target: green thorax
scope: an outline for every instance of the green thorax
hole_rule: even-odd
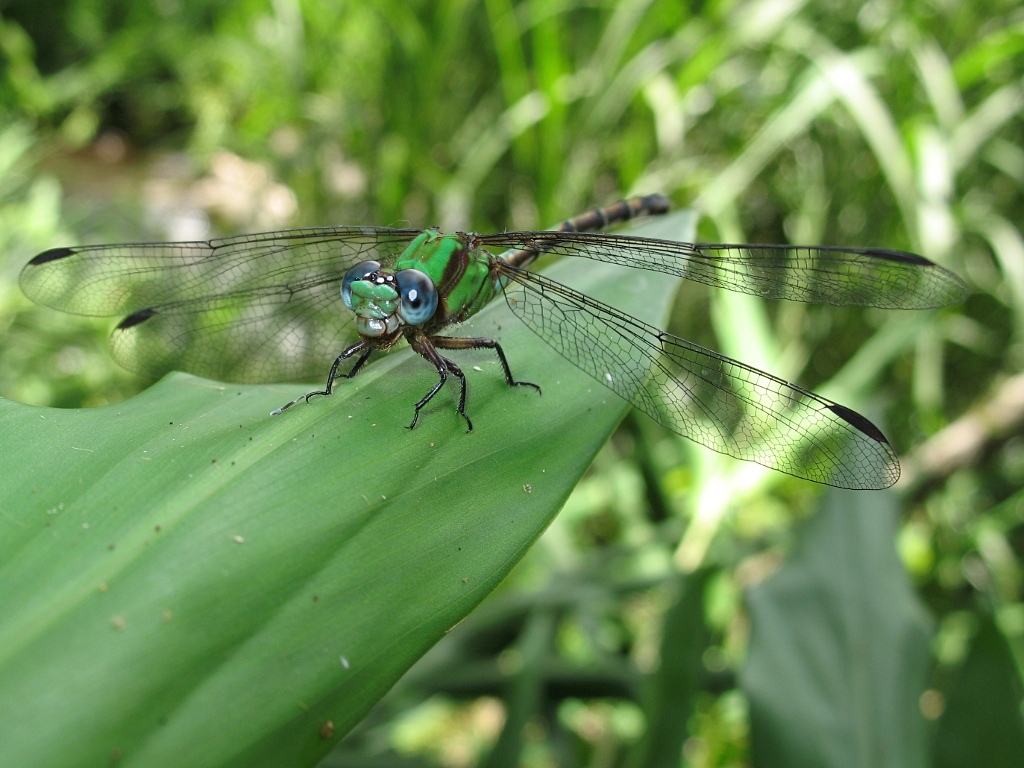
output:
[[[415,237],[392,268],[396,271],[403,269],[418,269],[430,277],[438,291],[439,303],[432,326],[436,329],[448,324],[465,320],[480,310],[494,297],[496,290],[494,280],[491,275],[491,255],[486,250],[472,245],[465,234],[449,235],[440,233],[437,229],[429,229]]]

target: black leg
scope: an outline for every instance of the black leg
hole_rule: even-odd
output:
[[[467,398],[467,380],[461,369],[451,360],[447,358],[442,358],[450,372],[460,379],[461,385],[461,391],[459,404],[457,410],[463,417],[466,421],[468,426],[467,433],[472,432],[473,428],[472,423],[465,411],[465,406]]]
[[[541,387],[531,382],[514,380],[506,357],[499,343],[493,339],[478,337],[452,337],[436,336],[431,338],[432,343],[438,348],[455,350],[464,349],[492,349],[496,352],[503,369],[506,382],[509,386],[529,386],[541,393]]]
[[[416,352],[434,364],[440,379],[434,386],[420,401],[416,403],[414,417],[408,428],[413,429],[418,421],[421,409],[437,394],[447,381],[447,376],[449,372],[461,380],[462,389],[458,411],[466,421],[468,428],[467,432],[472,431],[472,424],[464,409],[466,398],[466,377],[459,367],[441,356],[426,335],[410,340],[410,344]]]
[[[336,379],[339,378],[338,369],[341,362],[352,354],[358,350],[351,348],[336,359],[331,369],[325,390],[311,392],[304,396],[307,402],[310,397],[318,395],[330,395],[333,391],[333,385]],[[368,347],[357,360],[349,372],[340,375],[340,377],[350,379],[354,377],[367,361],[373,351],[373,347]]]
[[[420,411],[434,396],[445,384],[447,377],[447,371],[443,364],[437,369],[439,376],[439,381],[434,386],[414,407],[414,417],[411,423],[406,428],[413,429],[418,421]]]
[[[342,361],[363,350],[363,352],[349,372],[339,376],[346,378],[353,378],[356,374],[367,361],[374,348],[369,346],[366,341],[362,340],[346,350],[337,357],[330,371],[325,389],[320,391],[313,391],[299,397],[279,408],[271,412],[270,416],[279,415],[302,400],[308,401],[310,397],[321,395],[332,395],[334,381],[339,378],[338,369]]]

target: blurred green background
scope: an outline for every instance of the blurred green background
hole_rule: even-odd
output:
[[[118,402],[150,384],[113,366],[105,347],[111,321],[66,316],[32,306],[16,288],[20,266],[47,247],[78,243],[199,238],[293,226],[360,223],[491,230],[539,228],[628,194],[660,191],[700,213],[699,240],[873,245],[915,251],[960,273],[974,291],[965,304],[932,314],[763,304],[689,285],[682,288],[669,330],[839,399],[879,421],[905,461],[894,546],[933,624],[926,688],[918,700],[937,765],[947,765],[972,728],[953,715],[995,705],[1000,746],[1011,761],[1024,755],[1021,672],[1024,661],[1024,373],[1024,14],[1016,2],[767,1],[684,4],[666,0],[485,0],[334,2],[326,0],[15,0],[0,3],[0,396],[27,403],[73,408]],[[451,634],[339,748],[326,765],[764,765],[747,672],[752,607],[743,598],[791,553],[822,488],[735,465],[630,415],[547,534],[490,602]],[[668,762],[656,761],[650,690],[683,696],[666,736]]]

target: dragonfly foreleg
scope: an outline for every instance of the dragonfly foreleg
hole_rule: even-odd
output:
[[[373,350],[368,344],[366,340],[361,340],[340,354],[333,364],[329,374],[326,386],[324,390],[310,392],[295,399],[281,407],[271,412],[271,416],[278,415],[303,400],[307,402],[311,396],[332,394],[334,381],[340,377],[352,379],[367,361]],[[360,351],[364,352],[349,371],[344,374],[338,374],[340,363]]]
[[[518,381],[513,378],[507,359],[500,344],[492,339],[480,337],[453,337],[435,336],[430,339],[437,348],[457,350],[462,349],[494,349],[501,363],[506,382],[510,386],[526,386],[531,387],[541,393],[541,386],[525,381]]]

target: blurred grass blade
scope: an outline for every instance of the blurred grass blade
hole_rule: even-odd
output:
[[[954,170],[962,171],[976,161],[976,156],[982,147],[1010,122],[1019,117],[1024,105],[1024,90],[1018,82],[999,89],[990,95],[966,116],[957,127],[953,135],[951,148]]]
[[[678,591],[676,598],[665,613],[658,667],[647,676],[644,705],[647,727],[643,737],[629,757],[626,765],[637,768],[674,768],[678,766],[683,744],[689,735],[688,726],[694,707],[695,696],[702,688],[707,674],[703,656],[711,640],[705,620],[704,594],[710,577],[716,572],[712,569],[704,568],[676,579],[674,585]]]
[[[813,77],[781,107],[772,114],[735,159],[702,189],[694,204],[695,208],[713,217],[722,213],[742,195],[769,161],[774,156],[798,136],[807,131],[813,122],[835,99],[836,95],[824,75],[815,72]]]
[[[481,768],[516,768],[521,765],[521,755],[527,742],[524,732],[530,723],[543,711],[546,677],[549,660],[553,658],[558,624],[557,612],[549,608],[536,610],[530,614],[520,635],[515,652],[520,660],[518,671],[510,676],[506,699],[506,719],[499,738]]]
[[[818,58],[817,63],[834,89],[836,98],[841,101],[857,124],[865,140],[870,147],[894,197],[913,240],[918,231],[917,208],[917,194],[914,182],[913,166],[894,116],[874,86],[861,70],[856,59],[832,49]]]

